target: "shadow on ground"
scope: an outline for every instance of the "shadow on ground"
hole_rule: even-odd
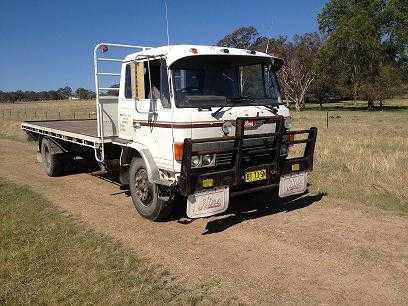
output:
[[[97,163],[93,161],[91,161],[84,159],[74,159],[76,160],[72,160],[64,162],[65,164],[64,174],[62,175],[66,176],[78,174],[83,173],[92,173],[100,170],[100,169]]]
[[[310,193],[282,199],[277,196],[277,189],[268,191],[251,194],[231,199],[228,211],[224,214],[218,216],[214,218],[209,218],[203,235],[205,235],[222,232],[235,225],[247,220],[255,219],[274,214],[302,209],[320,201],[326,194],[324,193],[310,194]],[[84,160],[77,160],[65,171],[65,175],[71,175],[79,173],[87,173],[98,178],[120,186],[117,174],[100,171],[97,164],[91,165]],[[182,224],[188,224],[195,221],[186,217],[186,201],[182,198],[177,198],[173,213],[169,217],[166,221],[176,221]],[[112,194],[110,195],[117,195],[125,193],[127,196],[131,196],[126,188]]]
[[[282,199],[275,197],[272,199],[271,193],[265,192],[234,199],[230,202],[230,208],[225,216],[215,219],[209,221],[205,229],[204,235],[212,234],[221,232],[244,221],[254,219],[261,218],[270,215],[285,212],[289,212],[307,207],[321,200],[326,194],[322,193],[312,194],[306,194],[296,197]]]

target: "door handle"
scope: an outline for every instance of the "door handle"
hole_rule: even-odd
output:
[[[134,129],[135,128],[141,128],[141,123],[139,122],[133,122]]]

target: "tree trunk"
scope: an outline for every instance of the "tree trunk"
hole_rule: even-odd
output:
[[[296,111],[301,111],[305,109],[305,100],[304,96],[297,98],[295,102]]]
[[[369,111],[373,111],[374,109],[374,102],[371,98],[369,99],[368,100],[368,109]]]

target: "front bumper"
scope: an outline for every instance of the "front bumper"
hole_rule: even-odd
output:
[[[313,170],[313,159],[317,134],[317,128],[313,127],[308,130],[300,130],[287,132],[284,127],[284,118],[281,116],[271,117],[237,118],[236,123],[236,131],[235,136],[231,137],[202,139],[198,140],[185,139],[184,145],[181,174],[178,184],[179,191],[182,195],[187,196],[206,189],[221,186],[229,186],[231,196],[267,189],[279,185],[280,177],[287,174]],[[246,120],[260,120],[264,124],[275,123],[275,133],[245,135],[244,125]],[[216,154],[216,166],[209,168],[191,168],[191,156],[202,154]],[[282,146],[292,146],[305,143],[303,156],[295,158],[287,158],[281,155]],[[245,182],[245,173],[262,169],[266,171],[266,180],[250,183]],[[307,135],[307,138],[297,140],[291,139],[293,135]]]

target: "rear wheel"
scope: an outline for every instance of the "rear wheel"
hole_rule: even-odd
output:
[[[64,168],[61,154],[54,154],[52,148],[50,141],[48,139],[44,139],[42,142],[41,147],[41,154],[43,162],[47,172],[48,176],[53,177],[59,176],[63,174]]]
[[[161,196],[162,191],[160,186],[149,181],[146,167],[142,159],[138,157],[134,157],[131,163],[129,171],[129,184],[133,203],[137,211],[144,217],[154,221],[162,220],[168,217],[172,210],[174,205],[174,201],[170,195],[165,197]]]

